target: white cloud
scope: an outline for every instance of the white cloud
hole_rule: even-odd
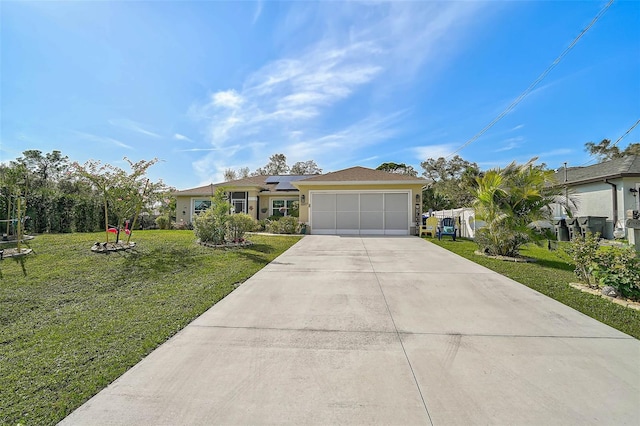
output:
[[[215,93],[212,96],[212,101],[213,105],[226,108],[235,109],[241,106],[243,102],[243,98],[234,90],[228,90]]]
[[[305,31],[305,35],[316,32],[321,36],[305,46],[290,47],[287,54],[266,64],[248,75],[241,86],[215,92],[205,105],[193,105],[189,112],[192,117],[205,123],[210,144],[217,149],[239,144],[242,149],[224,149],[211,153],[194,163],[194,168],[199,175],[208,177],[218,175],[229,164],[242,163],[252,168],[262,166],[272,153],[283,152],[290,163],[312,159],[318,163],[343,161],[370,156],[357,151],[397,136],[403,130],[399,119],[404,113],[384,103],[350,111],[349,115],[335,120],[334,116],[343,103],[367,90],[377,90],[381,87],[393,88],[398,79],[409,80],[423,63],[430,62],[429,70],[446,63],[458,40],[465,33],[480,6],[474,3],[415,3],[332,3],[290,4],[291,12],[281,27],[290,33],[282,36],[292,39],[292,46],[301,38],[298,31]],[[307,30],[315,22],[331,23],[319,29]],[[416,148],[416,153],[424,161],[423,153],[422,148]],[[258,5],[255,17],[260,15],[262,6]]]
[[[178,140],[185,141],[193,142],[193,140],[186,136],[178,133],[175,133],[174,135],[174,139]]]
[[[572,149],[564,148],[559,148],[561,149],[557,149],[540,153],[535,155],[530,156],[535,157],[544,158],[560,156],[569,154],[573,152],[573,150]]]
[[[496,152],[502,152],[512,150],[517,148],[521,146],[524,139],[523,137],[513,137],[515,138],[510,138],[504,141],[505,145],[493,151]]]
[[[144,128],[142,124],[136,122],[128,119],[112,119],[107,121],[114,126],[119,127],[133,131],[142,134],[156,138],[162,138],[159,134],[155,133]]]
[[[456,148],[459,144],[433,144],[435,145],[419,146],[413,149],[417,159],[421,161],[431,158],[436,159],[442,157],[448,157]]]
[[[127,149],[133,149],[133,147],[113,138],[105,137],[82,132],[74,131],[75,134],[86,140],[87,140],[104,144],[109,144],[118,146]]]
[[[290,140],[288,144],[283,144],[278,152],[284,152],[289,163],[313,159],[321,168],[332,169],[349,166],[355,161],[361,161],[361,157],[370,153],[374,146],[399,134],[398,123],[403,117],[405,112],[401,111],[383,116],[370,116],[339,130],[318,135],[311,138],[299,138]]]
[[[189,148],[191,149],[187,149],[175,150],[175,152],[202,152],[215,151],[219,151],[222,149],[220,148]]]
[[[256,8],[254,12],[252,20],[252,24],[254,24],[257,22],[261,15],[263,7],[263,2],[264,1],[260,0],[256,2]]]
[[[365,164],[369,162],[375,160],[377,160],[381,157],[377,156],[372,156],[370,157],[364,158],[357,160],[356,160],[355,164]]]
[[[478,162],[478,164],[482,169],[497,168],[503,168],[514,161],[520,164],[524,164],[525,163],[533,158],[537,158],[537,163],[539,163],[545,159],[564,156],[566,159],[576,151],[568,148],[560,148],[558,149],[552,150],[534,154],[527,154],[521,153],[514,158],[513,157],[501,158],[495,158],[491,160]]]

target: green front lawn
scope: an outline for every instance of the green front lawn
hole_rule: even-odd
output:
[[[104,233],[90,234],[42,235],[29,242],[35,253],[26,257],[22,264],[12,259],[0,260],[0,421],[1,425],[56,423],[233,290],[238,282],[240,284],[300,239],[295,236],[251,236],[255,245],[247,249],[216,250],[197,246],[193,231],[144,231],[135,233],[133,240],[138,244],[135,251],[107,254],[93,254],[89,249],[95,241],[104,241]]]
[[[517,263],[494,259],[474,254],[477,246],[473,241],[465,240],[458,240],[454,242],[448,237],[441,240],[433,239],[428,240],[463,257],[508,277],[552,298],[606,324],[634,337],[640,339],[640,311],[624,307],[597,296],[582,292],[569,286],[569,282],[576,282],[576,278],[573,272],[574,267],[567,256],[561,251],[550,251],[546,248],[530,245],[521,251],[521,255],[537,259],[536,263]]]

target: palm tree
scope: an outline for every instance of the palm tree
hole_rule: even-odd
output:
[[[493,255],[517,256],[519,248],[526,243],[544,238],[545,237],[530,226],[532,222],[551,219],[550,205],[557,202],[562,190],[555,186],[554,172],[543,167],[534,165],[535,158],[520,166],[514,162],[503,169],[498,168],[487,171],[484,175],[476,178],[477,187],[474,205],[477,218],[486,222],[486,227],[476,232],[476,240],[481,250]]]

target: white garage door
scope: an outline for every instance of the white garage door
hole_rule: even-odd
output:
[[[366,234],[409,235],[409,193],[368,192],[358,193],[353,192],[317,193],[312,192],[310,205],[311,213],[311,226],[313,234]]]

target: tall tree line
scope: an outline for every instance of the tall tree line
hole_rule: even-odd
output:
[[[50,233],[93,232],[105,229],[104,199],[97,188],[74,172],[74,168],[67,156],[56,150],[49,153],[43,153],[38,150],[26,150],[22,156],[7,164],[0,165],[0,220],[15,219],[17,215],[17,201],[20,197],[23,208],[21,216],[29,218],[25,221],[25,231],[32,233]],[[114,212],[109,209],[109,223],[118,223]],[[7,222],[0,224],[0,233],[5,233],[9,230]]]

